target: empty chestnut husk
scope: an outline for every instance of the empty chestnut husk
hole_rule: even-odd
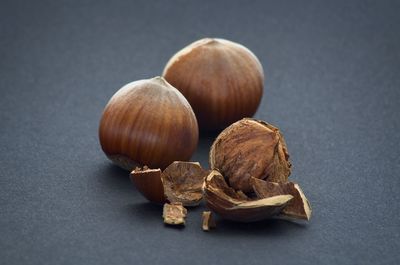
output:
[[[202,189],[204,180],[208,173],[208,171],[203,169],[198,162],[193,162],[173,161],[163,172],[161,169],[137,168],[131,172],[130,177],[136,187],[142,195],[150,201],[158,204],[168,202],[175,203],[173,202],[181,203],[185,206],[197,206],[203,198],[203,191]]]
[[[289,160],[289,156],[284,138],[279,129],[263,121],[246,118],[232,124],[219,134],[211,147],[209,157],[210,165],[212,169],[218,169],[227,180],[229,184],[232,188],[246,192],[251,192],[252,188],[250,182],[251,177],[267,180],[273,182],[286,182],[291,171],[291,164]]]

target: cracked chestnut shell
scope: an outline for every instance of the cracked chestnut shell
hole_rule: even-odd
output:
[[[199,125],[202,130],[209,131],[221,129],[242,118],[253,116],[259,105],[263,92],[263,87],[264,77],[262,65],[254,54],[244,46],[234,42],[223,39],[215,38],[206,38],[197,41],[189,45],[178,52],[171,58],[165,67],[163,74],[164,78],[180,91],[189,101],[196,115]]]
[[[229,184],[232,188],[245,192],[252,192],[250,180],[252,177],[273,182],[286,182],[291,171],[291,165],[285,141],[279,129],[265,122],[253,119],[245,118],[231,125],[221,132],[212,145],[209,156],[211,169],[218,169],[225,178],[227,178]]]
[[[162,172],[161,169],[137,168],[131,172],[130,177],[132,181],[145,198],[154,203],[163,203],[167,201],[173,203],[178,202],[183,204],[183,206],[195,206],[199,205],[203,197],[203,191],[202,189],[205,178],[209,172],[201,167],[200,163],[195,162],[174,161]]]
[[[162,173],[161,169],[150,169],[146,167],[142,168],[136,167],[130,174],[130,178],[136,187],[139,192],[146,198],[150,201],[156,203],[160,204],[166,202],[166,197],[165,197],[163,184],[161,178]]]
[[[300,187],[297,183],[289,182],[282,183],[270,182],[254,178],[252,178],[251,183],[252,183],[252,187],[257,197],[257,198],[261,199],[279,195],[283,195],[288,194],[293,196],[293,198],[283,210],[280,214],[280,216],[289,218],[296,219],[310,220],[312,212],[310,204],[304,193]]]
[[[128,84],[123,87],[114,94],[106,106],[100,121],[99,132],[99,138],[102,149],[107,156],[118,165],[130,171],[137,166],[146,165],[152,168],[164,168],[176,160],[185,161],[189,159],[197,147],[198,139],[198,127],[196,118],[190,105],[182,94],[161,77],[136,81]]]
[[[205,178],[209,172],[201,167],[200,163],[196,162],[189,162],[175,161],[165,169],[162,173],[161,178],[164,189],[164,193],[168,201],[173,202],[181,202],[185,206],[194,206],[199,205],[203,197],[203,191],[202,189]]]
[[[275,196],[270,196],[266,198],[256,199],[248,198],[244,193],[236,191],[230,187],[229,187],[224,178],[217,170],[213,170],[206,178],[204,186],[204,197],[209,208],[213,211],[217,213],[222,217],[233,221],[244,222],[252,222],[270,218],[278,215],[293,198],[293,196],[289,194],[279,194]]]

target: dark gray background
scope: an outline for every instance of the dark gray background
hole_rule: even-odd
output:
[[[109,1],[1,1],[0,9],[0,264],[216,264],[400,264],[399,154],[400,50],[400,1],[225,1]],[[127,82],[159,75],[170,56],[189,43],[203,37],[223,37],[240,43],[251,49],[263,64],[266,76],[264,96],[256,116],[280,127],[286,137],[293,164],[292,178],[300,183],[313,206],[313,218],[307,225],[275,220],[252,224],[241,224],[219,221],[217,230],[205,234],[200,228],[201,208],[190,211],[186,229],[164,228],[161,217],[161,208],[147,203],[130,183],[127,173],[110,164],[100,149],[97,136],[98,122],[104,106],[115,91]],[[214,135],[202,136],[198,149],[193,158],[206,166],[209,146]]]

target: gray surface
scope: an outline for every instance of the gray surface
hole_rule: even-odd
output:
[[[197,2],[177,1],[173,2],[117,1],[111,5],[97,1],[74,1],[67,3],[52,1],[1,1],[0,10],[0,264],[13,264],[182,264],[296,264],[399,264],[400,234],[399,206],[400,136],[399,108],[400,96],[400,2],[382,1],[347,2],[329,1],[266,2],[262,1]],[[312,203],[314,214],[309,225],[272,221],[243,225],[220,221],[217,230],[206,234],[200,230],[200,209],[191,210],[186,229],[173,229],[162,226],[161,208],[148,204],[132,186],[125,172],[111,165],[100,150],[97,137],[98,122],[103,108],[111,95],[127,82],[160,74],[165,63],[174,52],[193,41],[206,36],[223,37],[244,44],[258,56],[265,68],[266,78],[265,94],[256,116],[279,126],[286,137],[293,164],[292,178],[299,182]],[[193,159],[207,165],[207,152],[213,136],[204,136]]]

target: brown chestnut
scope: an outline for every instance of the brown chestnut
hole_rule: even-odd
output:
[[[151,79],[141,80],[127,84],[115,93],[106,106],[100,121],[99,136],[101,146],[105,154],[118,165],[130,171],[137,166],[146,165],[152,168],[164,168],[176,160],[187,161],[196,149],[198,141],[198,126],[196,118],[190,105],[183,95],[162,77],[156,77]]]
[[[171,58],[165,67],[163,74],[164,78],[181,92],[189,101],[195,113],[201,129],[209,131],[221,129],[242,118],[253,116],[259,105],[263,92],[263,87],[264,77],[262,65],[254,54],[247,48],[237,43],[223,39],[204,38],[189,45],[178,52]]]

